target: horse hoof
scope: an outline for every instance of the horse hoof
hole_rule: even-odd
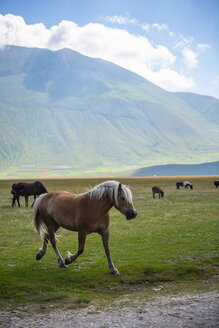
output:
[[[120,274],[118,270],[117,269],[113,269],[115,270],[111,271],[111,274],[114,275],[119,275]]]
[[[65,263],[67,265],[71,264],[74,260],[74,259],[71,253],[70,252],[67,258],[66,256]]]
[[[36,260],[38,261],[43,257],[39,254],[36,255]]]
[[[66,258],[65,261],[65,265],[67,265],[71,263],[70,259],[68,258]]]
[[[58,266],[61,268],[68,268],[68,265],[67,265],[63,263]]]
[[[45,253],[46,252],[40,251],[39,251],[36,256],[36,259],[37,261],[41,259]]]

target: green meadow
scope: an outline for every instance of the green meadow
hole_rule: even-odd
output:
[[[101,239],[98,234],[90,234],[87,239],[84,253],[66,269],[59,269],[54,251],[50,244],[46,255],[39,261],[35,260],[36,253],[41,246],[41,239],[32,226],[33,208],[24,208],[24,198],[21,198],[21,207],[11,207],[11,186],[14,181],[5,180],[0,181],[0,306],[5,307],[14,307],[18,305],[48,306],[52,304],[69,308],[75,308],[92,304],[103,304],[119,299],[123,300],[135,298],[150,299],[157,295],[161,295],[185,293],[196,293],[218,289],[217,277],[219,273],[219,190],[214,188],[213,181],[219,177],[193,177],[184,179],[194,184],[194,190],[176,189],[175,183],[179,178],[115,178],[123,183],[128,184],[132,192],[134,204],[138,212],[136,219],[128,221],[115,209],[111,209],[110,234],[110,246],[112,259],[116,267],[120,272],[120,276],[112,276],[109,271]],[[76,193],[81,193],[107,179],[57,179],[55,180],[41,180],[49,191],[64,190]],[[77,249],[77,233],[68,231],[60,228],[58,232],[58,247],[64,259],[68,251],[74,253]],[[163,199],[153,199],[151,189],[155,185],[159,186],[166,192]],[[31,196],[28,204],[32,203]]]

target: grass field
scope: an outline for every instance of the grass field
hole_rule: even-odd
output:
[[[0,305],[4,307],[13,306],[21,304],[61,304],[69,309],[93,303],[99,304],[128,296],[150,298],[158,294],[196,292],[217,288],[216,276],[218,275],[219,261],[219,188],[214,190],[213,183],[215,177],[194,177],[189,179],[194,185],[194,190],[176,190],[175,184],[178,178],[159,178],[128,178],[116,179],[124,183],[128,183],[133,194],[134,205],[139,213],[135,220],[128,221],[115,209],[111,209],[110,236],[110,245],[112,260],[120,272],[120,276],[112,276],[109,271],[100,236],[96,234],[89,235],[86,242],[84,253],[65,270],[58,267],[54,251],[50,244],[47,253],[41,261],[35,261],[35,254],[41,246],[41,241],[32,224],[33,209],[24,207],[24,199],[21,198],[21,208],[11,208],[11,199],[10,188],[13,181],[0,181]],[[75,179],[73,180],[41,180],[49,191],[58,190],[65,190],[76,193],[84,192],[104,179]],[[64,258],[68,250],[73,253],[77,248],[77,234],[59,228],[58,235],[60,252]],[[155,185],[160,186],[165,192],[165,198],[153,200],[151,189]]]

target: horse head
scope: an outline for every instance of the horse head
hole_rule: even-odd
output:
[[[134,207],[133,204],[132,199],[132,195],[130,189],[126,186],[125,186],[120,183],[119,182],[118,189],[117,198],[115,203],[114,204],[115,208],[119,210],[123,215],[125,215],[127,220],[129,220],[133,219],[137,216],[137,212]]]

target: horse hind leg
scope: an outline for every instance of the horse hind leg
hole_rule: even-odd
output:
[[[14,195],[12,199],[12,207],[16,206],[16,196]]]
[[[47,233],[44,237],[43,241],[43,245],[41,249],[40,248],[36,256],[36,260],[40,260],[46,253],[47,248],[49,239],[49,235]]]
[[[59,266],[59,267],[63,268],[67,268],[67,265],[65,265],[64,261],[57,247],[57,243],[55,235],[55,232],[58,230],[59,226],[53,219],[54,218],[50,218],[47,222],[46,225],[48,233],[48,237],[47,240],[49,239],[50,242],[56,254],[57,259]],[[47,246],[46,241],[44,238],[45,246]],[[42,256],[44,255],[43,252],[40,252],[40,255],[43,254]],[[43,247],[42,250],[43,251],[44,251]],[[46,235],[45,236],[46,238]],[[48,241],[47,242],[48,244]]]
[[[48,226],[47,224],[47,227],[49,235],[49,239],[52,246],[56,254],[57,259],[59,266],[59,267],[63,268],[67,268],[67,266],[64,261],[57,247],[57,243],[55,235],[55,232],[58,230],[59,226],[51,217],[51,219]]]
[[[43,220],[46,225],[45,229],[47,230],[42,232],[41,233],[41,237],[43,234],[43,246],[38,252],[36,256],[36,259],[39,260],[45,255],[47,248],[48,242],[49,240],[56,254],[57,259],[59,266],[59,267],[64,268],[68,267],[65,265],[64,261],[61,255],[58,250],[57,245],[55,234],[56,231],[58,230],[59,226],[51,217],[50,220],[47,220],[46,224],[44,220]]]
[[[35,222],[37,222],[37,224],[35,224],[35,227],[37,231],[41,237],[43,241],[42,249],[41,247],[36,255],[36,260],[40,260],[46,253],[47,248],[49,239],[50,238],[49,235],[47,227],[44,220],[40,215],[39,211],[37,211],[35,219]]]
[[[86,239],[87,233],[83,231],[79,231],[81,232],[78,232],[78,251],[74,254],[70,254],[72,253],[68,252],[68,255],[66,259],[65,258],[65,263],[66,265],[70,264],[77,259],[77,257],[83,253],[84,249],[84,247]]]
[[[50,233],[50,242],[56,254],[57,260],[60,268],[66,268],[68,267],[65,263],[57,247],[57,243],[54,231],[53,233]]]

